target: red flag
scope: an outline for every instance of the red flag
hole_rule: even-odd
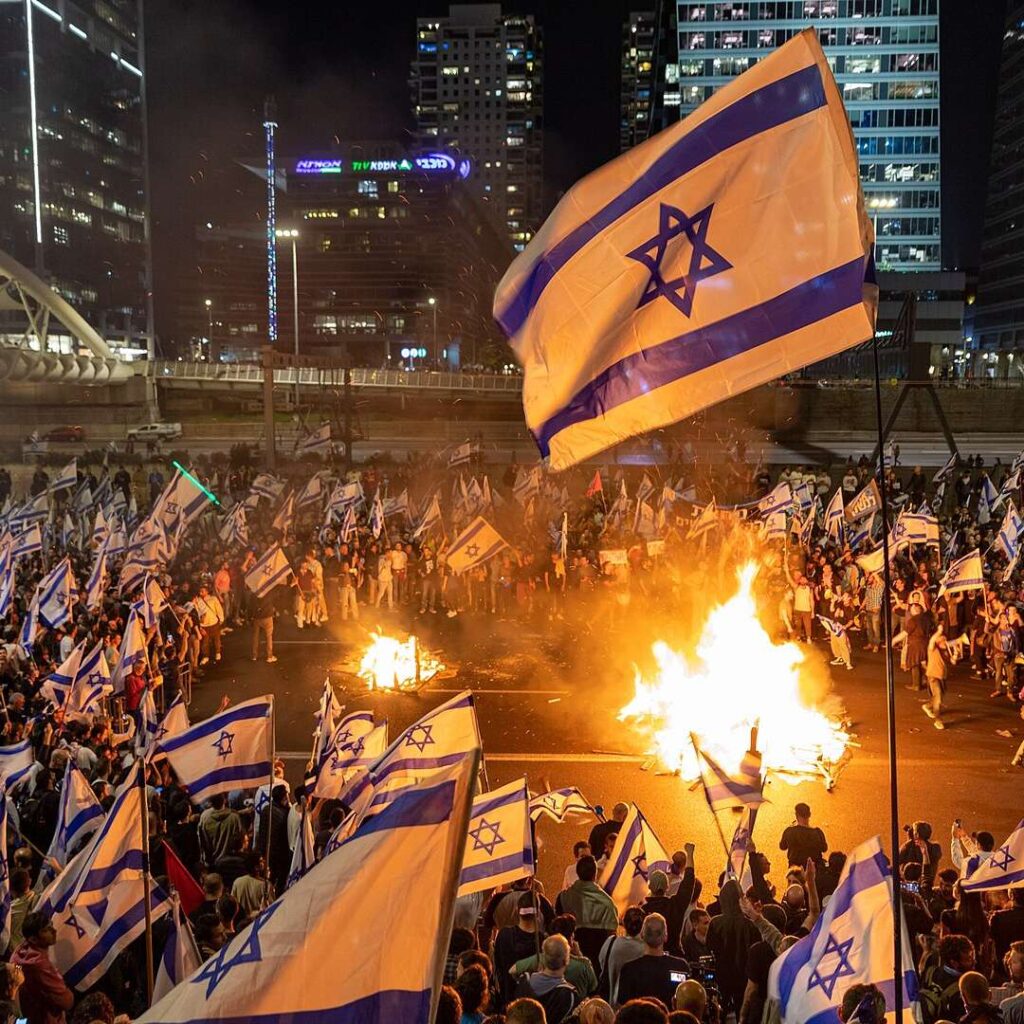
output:
[[[592,497],[599,493],[603,493],[603,486],[600,473],[600,470],[597,470],[592,481],[585,492],[586,497]]]
[[[204,895],[203,890],[184,865],[170,844],[165,841],[164,846],[166,871],[169,883],[178,893],[181,906],[186,916],[191,915],[204,901]]]

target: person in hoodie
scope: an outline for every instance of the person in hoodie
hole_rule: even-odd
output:
[[[38,911],[27,914],[22,927],[23,941],[14,952],[11,962],[21,968],[25,979],[19,995],[22,1012],[29,1024],[64,1024],[66,1012],[74,1007],[74,995],[49,958],[49,948],[56,943],[57,935],[49,915]]]
[[[618,916],[615,902],[596,882],[597,864],[592,855],[581,857],[576,864],[578,878],[575,883],[557,895],[555,908],[557,914],[572,914],[576,923],[576,938],[582,954],[593,963],[598,962],[600,950],[609,935],[615,934],[618,924]]]
[[[719,896],[720,913],[711,920],[708,930],[707,943],[716,959],[717,976],[722,997],[722,1013],[739,1012],[747,979],[747,959],[750,946],[761,938],[756,928],[743,914],[740,908],[741,889],[735,879],[728,879],[722,887]]]

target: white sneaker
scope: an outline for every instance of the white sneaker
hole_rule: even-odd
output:
[[[945,726],[943,722],[939,719],[935,719],[933,723],[935,729],[940,730],[944,730]]]
[[[276,656],[270,656],[266,659],[267,663],[275,663],[279,660]]]
[[[936,715],[934,711],[930,705],[925,704],[921,706],[923,711],[930,719],[936,720]]]

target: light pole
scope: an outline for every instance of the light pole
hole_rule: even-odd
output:
[[[299,317],[298,294],[297,255],[297,240],[300,232],[296,229],[276,229],[276,236],[280,239],[285,238],[291,240],[293,292],[294,354],[296,358],[295,373],[295,404],[297,410],[299,402],[299,368],[297,362],[297,358],[299,354]]]
[[[437,330],[437,305],[436,298],[432,296],[428,298],[428,303],[432,309],[433,313],[433,356],[435,364],[439,364]]]
[[[212,318],[212,300],[208,298],[203,301],[207,311],[208,321],[208,332],[207,336],[208,352],[208,361],[213,361],[212,330],[213,323]]]
[[[867,206],[872,212],[873,231],[875,235],[875,246],[878,247],[877,224],[878,210],[887,210],[895,208],[898,203],[898,199],[892,196],[884,197],[874,196],[868,200]]]

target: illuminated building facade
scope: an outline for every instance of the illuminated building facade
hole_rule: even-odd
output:
[[[0,191],[0,248],[40,275],[124,356],[145,356],[152,340],[147,219],[146,123],[142,26],[138,0],[20,0],[0,4]],[[51,333],[51,339],[70,347],[70,340]]]
[[[450,5],[447,16],[417,19],[416,51],[411,74],[417,141],[421,147],[465,154],[472,159],[471,181],[506,231],[516,250],[523,249],[543,220],[542,175],[543,151],[542,132],[543,76],[541,31],[530,16],[503,15],[500,4]]]
[[[279,349],[294,351],[294,293],[291,231],[295,231],[295,268],[297,272],[300,353],[346,356],[359,366],[455,366],[487,362],[505,350],[490,312],[495,285],[514,255],[510,244],[482,209],[471,188],[472,162],[440,152],[407,152],[389,143],[364,143],[337,153],[277,158],[276,213],[279,232],[277,312]],[[238,163],[234,207],[197,229],[197,277],[188,284],[179,315],[179,336],[213,340],[192,353],[213,360],[252,360],[266,340],[268,324],[265,237],[265,164],[261,158]]]

